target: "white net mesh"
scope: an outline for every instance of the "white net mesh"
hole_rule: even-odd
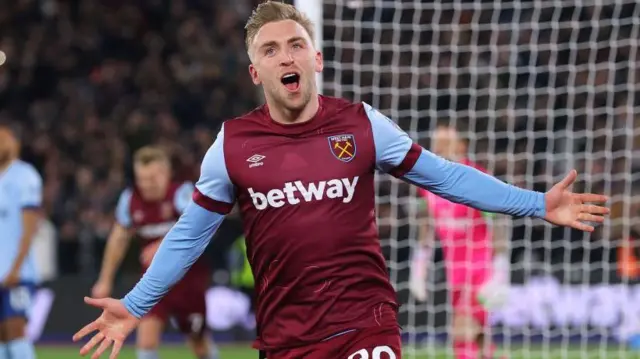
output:
[[[633,1],[517,1],[325,0],[323,10],[324,93],[370,103],[398,122],[409,134],[428,148],[430,132],[439,118],[465,122],[469,129],[471,158],[505,181],[530,189],[546,190],[574,166],[581,175],[575,189],[612,195],[614,210],[611,220],[591,236],[551,227],[537,221],[515,220],[512,224],[512,263],[513,291],[509,304],[493,315],[494,331],[503,347],[515,358],[600,358],[629,357],[619,340],[634,332],[632,321],[640,318],[640,290],[633,279],[620,278],[618,252],[622,238],[628,238],[639,221],[634,194],[638,193],[636,169],[640,163],[640,137],[635,129],[640,126],[640,79],[638,47],[640,36],[640,6]],[[407,292],[408,259],[411,245],[416,236],[416,191],[384,177],[378,199],[381,229],[393,279],[402,302],[401,320],[409,347],[406,357],[427,353],[437,359],[444,349],[450,308],[446,300],[446,283],[439,259],[431,280],[432,300],[426,305],[416,304]]]

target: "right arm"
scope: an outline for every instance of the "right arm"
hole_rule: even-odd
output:
[[[130,214],[130,206],[132,191],[127,188],[120,196],[115,212],[116,221],[108,238],[103,259],[99,278],[99,282],[107,285],[110,287],[114,280],[117,271],[129,247],[131,236],[130,230],[132,221]],[[108,293],[103,294],[108,295]]]
[[[131,236],[129,230],[121,225],[116,223],[113,228],[108,238],[101,269],[99,277],[99,281],[108,284],[112,284],[114,280],[117,271],[129,247]]]
[[[193,264],[202,254],[227,213],[231,211],[235,198],[235,189],[228,175],[224,158],[223,145],[224,135],[222,129],[216,140],[207,153],[202,163],[200,179],[196,185],[192,200],[187,206],[179,220],[166,236],[162,242],[148,270],[137,284],[122,300],[125,307],[129,313],[138,318],[144,316],[169,290],[176,282],[180,280]]]

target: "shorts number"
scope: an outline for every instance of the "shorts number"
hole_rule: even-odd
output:
[[[192,333],[198,333],[201,331],[204,324],[204,319],[202,315],[200,314],[194,314],[196,313],[189,315],[189,320],[191,325],[191,329]]]
[[[26,310],[30,305],[31,300],[29,290],[24,287],[18,287],[10,290],[9,297],[10,306],[15,310],[20,310],[18,311]]]
[[[379,346],[374,348],[372,352],[371,359],[392,359],[396,359],[396,355],[390,347],[386,346]],[[370,359],[369,353],[366,349],[362,349],[354,353],[349,356],[348,359]],[[381,354],[388,354],[383,358]]]

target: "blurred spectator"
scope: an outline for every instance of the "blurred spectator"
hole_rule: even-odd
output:
[[[119,193],[130,180],[129,156],[138,148],[151,143],[160,144],[172,151],[180,180],[197,180],[199,164],[222,121],[255,107],[258,103],[257,92],[247,73],[248,60],[244,47],[243,22],[254,1],[233,1],[235,6],[228,6],[229,1],[155,1],[133,2],[90,0],[76,1],[24,0],[4,4],[0,10],[0,47],[7,55],[7,63],[0,68],[0,121],[8,121],[21,126],[24,142],[23,157],[36,165],[45,179],[45,204],[48,214],[58,230],[60,271],[70,273],[85,269],[94,269],[111,226],[114,207]]]

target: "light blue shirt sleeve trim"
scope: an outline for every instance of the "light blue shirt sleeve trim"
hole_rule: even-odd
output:
[[[151,310],[170,289],[173,285],[179,281],[202,254],[216,231],[224,219],[223,215],[208,211],[191,201],[177,223],[165,237],[153,259],[151,265],[137,285],[122,299],[123,304],[131,314],[138,318],[142,317]]]
[[[398,125],[390,119],[368,104],[363,102],[363,104],[371,125],[376,155],[376,168],[383,172],[387,172],[400,165],[405,158],[411,147],[413,142],[406,132],[400,129]]]
[[[449,161],[423,149],[417,161],[411,170],[404,175],[404,179],[446,199],[456,203],[460,203],[486,212],[501,213],[516,216],[529,216],[543,218],[546,213],[544,193],[522,189],[505,183],[472,167]]]
[[[194,185],[190,182],[185,182],[177,189],[174,198],[174,206],[179,213],[183,213],[189,203],[191,202],[194,189]]]
[[[116,209],[115,217],[118,224],[125,228],[130,228],[132,224],[130,206],[132,194],[133,193],[132,189],[128,188],[123,191],[120,196]]]
[[[224,152],[224,124],[215,141],[206,154],[202,162],[200,178],[196,184],[198,191],[210,199],[224,203],[233,204],[235,200],[235,188],[230,179],[226,166]]]

